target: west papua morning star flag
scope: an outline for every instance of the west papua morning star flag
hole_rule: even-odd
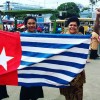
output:
[[[32,33],[28,33],[24,32],[20,34],[16,32],[15,33],[11,32],[0,31],[0,84],[7,85],[16,85],[29,87],[27,86],[43,86],[58,87],[67,85],[83,70],[86,63],[87,56],[88,56],[90,40],[90,36],[88,35],[80,35],[54,34],[44,34]]]

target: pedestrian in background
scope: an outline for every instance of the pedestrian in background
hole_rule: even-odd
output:
[[[90,59],[96,59],[98,56],[99,58],[98,53],[98,48],[100,41],[100,35],[99,37],[100,33],[100,8],[97,8],[96,11],[96,19],[94,27],[94,32],[90,33],[92,34],[91,40],[90,51]]]
[[[84,36],[84,27],[83,26],[79,26],[79,34],[83,34]]]
[[[99,35],[95,32],[90,33],[92,34],[90,48],[90,57],[88,58],[93,59],[95,59],[99,57],[98,54],[98,47],[100,42]]]

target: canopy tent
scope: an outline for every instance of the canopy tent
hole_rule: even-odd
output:
[[[25,28],[25,25],[23,24],[17,24],[17,28],[21,28],[19,29]]]

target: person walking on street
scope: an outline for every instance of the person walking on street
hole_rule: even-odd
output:
[[[96,11],[96,19],[94,27],[94,31],[90,34],[92,34],[90,48],[90,59],[96,59],[98,56],[99,58],[98,53],[98,48],[100,41],[100,35],[99,37],[100,33],[100,8],[97,8]]]

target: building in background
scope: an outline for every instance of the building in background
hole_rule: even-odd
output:
[[[29,4],[31,5],[27,4],[27,7],[25,4],[13,2],[7,1],[0,6],[0,10],[25,10],[38,9],[43,9],[43,7],[37,5],[33,5]]]

